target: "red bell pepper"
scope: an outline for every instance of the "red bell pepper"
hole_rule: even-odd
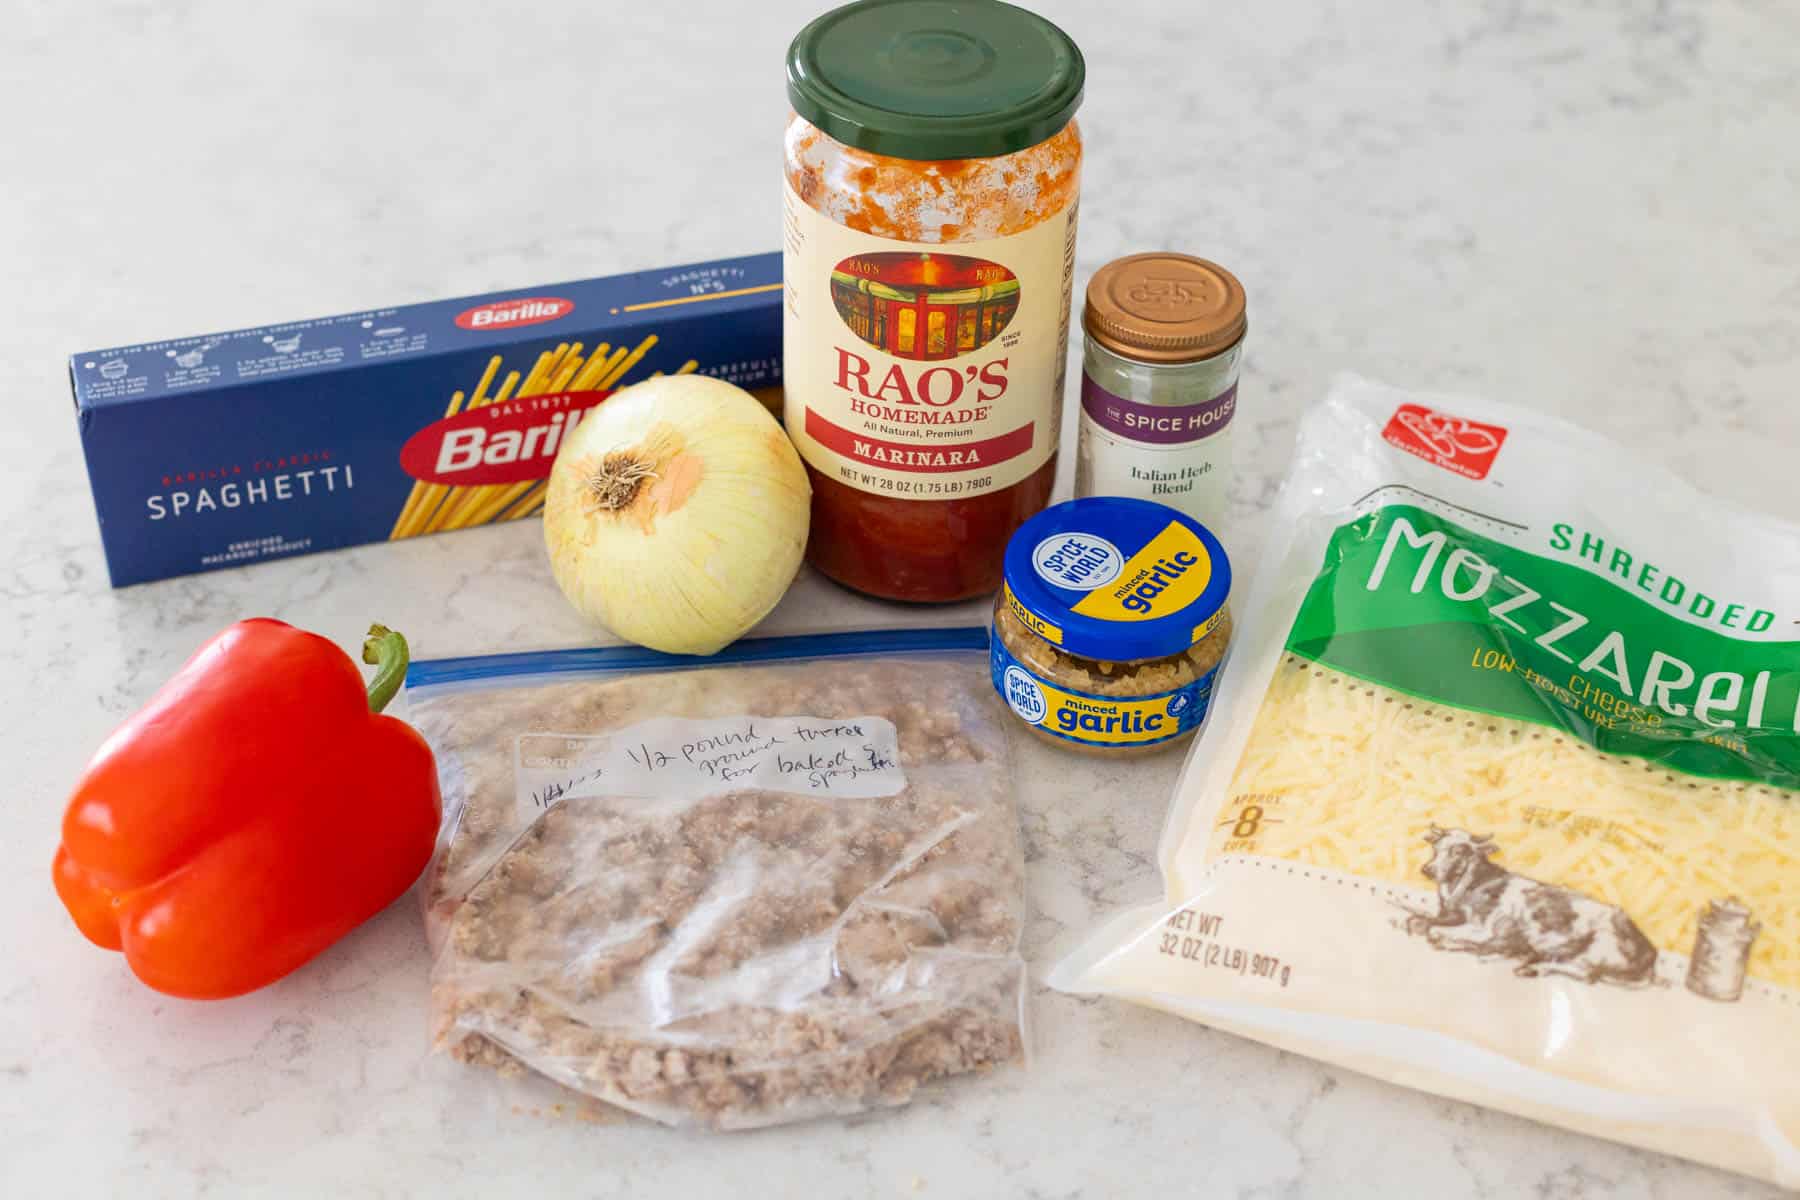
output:
[[[432,754],[418,732],[380,711],[404,680],[407,656],[405,639],[376,625],[364,647],[364,660],[380,667],[365,694],[361,669],[329,640],[269,618],[235,623],[201,648],[159,692],[100,747],[70,799],[54,864],[54,885],[80,930],[95,944],[122,952],[135,975],[157,991],[188,998],[223,998],[260,988],[292,972],[403,893],[422,872],[435,844],[442,806]]]

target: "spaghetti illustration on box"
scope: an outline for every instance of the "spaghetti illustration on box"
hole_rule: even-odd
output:
[[[586,411],[629,382],[627,376],[659,339],[653,334],[629,349],[601,342],[584,359],[582,342],[560,344],[553,350],[540,352],[528,374],[508,371],[496,392],[487,392],[505,361],[496,354],[465,402],[463,391],[454,392],[443,419],[414,435],[401,450],[401,465],[417,480],[388,537],[396,539],[531,516],[540,511],[545,495],[545,478],[563,439]],[[690,358],[672,374],[695,372],[699,362]]]

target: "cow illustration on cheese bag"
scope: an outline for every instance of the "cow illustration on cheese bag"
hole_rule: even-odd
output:
[[[1422,934],[1434,949],[1520,960],[1513,973],[1522,976],[1560,975],[1586,982],[1642,986],[1655,982],[1658,951],[1623,909],[1567,888],[1544,883],[1510,871],[1491,860],[1498,848],[1492,838],[1435,826],[1423,837],[1434,848],[1421,873],[1437,883],[1438,913],[1427,916],[1408,907],[1407,933]]]

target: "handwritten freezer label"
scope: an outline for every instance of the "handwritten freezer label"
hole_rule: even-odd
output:
[[[534,815],[565,799],[596,795],[678,798],[754,788],[825,797],[872,798],[898,794],[905,786],[895,725],[885,718],[743,717],[711,719],[658,718],[604,734],[532,732],[516,738],[516,774],[519,808]]]

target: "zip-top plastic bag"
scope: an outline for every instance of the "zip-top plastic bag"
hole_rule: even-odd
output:
[[[1384,1078],[1797,1186],[1800,1182],[1800,530],[1710,498],[1598,436],[1521,407],[1409,393],[1350,378],[1304,418],[1293,469],[1269,526],[1270,539],[1207,725],[1183,769],[1160,850],[1165,900],[1113,919],[1052,972],[1055,987],[1112,994]]]
[[[704,660],[624,647],[415,663],[407,681],[411,716],[438,756],[447,822],[425,884],[435,1044],[462,1059],[512,1071],[528,1067],[581,1092],[668,1123],[745,1128],[906,1102],[921,1083],[1018,1059],[1024,1053],[1023,868],[1003,724],[988,679],[984,629],[949,629],[751,639]]]

